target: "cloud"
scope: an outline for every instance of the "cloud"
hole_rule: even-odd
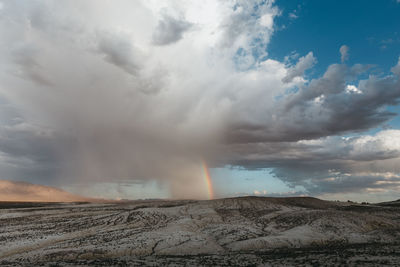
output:
[[[341,61],[342,63],[346,61],[347,59],[348,61],[349,55],[349,47],[347,45],[343,45],[340,47]]]
[[[167,15],[165,15],[159,22],[153,34],[153,43],[157,45],[166,45],[174,43],[178,41],[183,38],[183,34],[191,28],[192,24],[184,20],[179,20]]]
[[[36,2],[5,2],[0,19],[0,98],[6,105],[1,105],[0,150],[0,169],[4,179],[66,185],[112,182],[134,183],[154,180],[168,185],[172,197],[204,197],[208,195],[203,185],[202,160],[212,167],[236,165],[248,168],[272,168],[275,175],[290,184],[302,184],[311,192],[325,192],[339,188],[364,188],[364,178],[373,189],[377,173],[395,172],[393,165],[397,160],[397,152],[386,147],[378,153],[354,154],[354,141],[340,140],[340,135],[360,132],[385,123],[396,114],[386,111],[387,105],[396,105],[400,99],[399,64],[392,68],[392,74],[370,75],[368,65],[331,64],[321,77],[310,79],[303,74],[317,62],[312,51],[292,65],[269,58],[267,48],[274,31],[274,18],[280,13],[273,1],[216,1],[212,0],[188,2],[183,1],[134,1],[108,2],[88,1],[72,4],[58,1]],[[331,163],[341,171],[343,184],[329,187],[327,172]],[[367,175],[361,175],[360,170],[349,166],[369,166],[367,162],[377,162],[376,168]],[[321,179],[316,179],[308,183],[304,177],[316,177],[321,174]]]
[[[136,75],[140,67],[138,63],[142,61],[138,58],[140,53],[134,48],[129,38],[118,35],[112,34],[103,33],[105,34],[99,34],[98,41],[98,53],[104,57],[104,60],[116,66],[121,68],[131,75]]]
[[[13,59],[13,63],[18,67],[13,73],[13,75],[17,76],[23,79],[28,79],[40,85],[45,86],[51,86],[52,82],[50,80],[48,76],[47,78],[42,66],[35,59],[36,55],[39,51],[31,44],[23,44],[15,47],[12,53]]]
[[[287,83],[291,82],[294,78],[303,76],[305,71],[310,68],[314,66],[315,65],[317,61],[312,52],[310,52],[305,56],[301,57],[296,64],[296,65],[288,69],[287,74],[283,79],[283,82]]]
[[[343,137],[327,137],[318,139],[293,142],[261,144],[257,143],[250,146],[236,146],[234,153],[229,153],[232,157],[229,161],[248,168],[271,168],[274,175],[293,187],[298,186],[303,186],[309,194],[335,193],[342,192],[358,192],[374,189],[383,189],[400,190],[399,184],[400,180],[398,163],[400,156],[400,130],[384,130],[373,136],[363,136],[347,138]]]
[[[299,17],[298,14],[297,16],[295,12],[291,12],[290,14],[289,12],[289,18],[292,19],[297,19]]]
[[[1,66],[2,95],[18,113],[19,123],[13,122],[13,117],[7,118],[2,130],[0,149],[3,153],[2,174],[13,181],[21,179],[49,184],[75,184],[79,182],[124,181],[156,180],[169,182],[172,196],[184,196],[201,197],[208,193],[192,187],[202,175],[201,160],[211,161],[217,153],[215,145],[224,130],[223,121],[228,117],[234,96],[228,89],[237,82],[238,89],[253,78],[246,74],[247,78],[236,81],[233,58],[238,50],[249,51],[245,56],[236,56],[237,62],[249,60],[254,63],[257,56],[250,53],[260,48],[254,41],[265,47],[272,31],[269,25],[261,25],[261,17],[267,14],[272,17],[275,11],[271,4],[222,2],[206,1],[199,8],[197,3],[178,5],[177,13],[182,14],[186,21],[165,15],[165,9],[158,9],[159,4],[147,1],[125,2],[113,4],[89,1],[72,8],[68,3],[53,1],[42,3],[18,3],[10,1],[5,4],[5,16],[1,18],[0,29],[2,35]],[[190,25],[196,25],[192,32],[178,41],[188,29]],[[252,23],[246,22],[246,15],[256,12]],[[172,31],[163,36],[159,30]],[[202,8],[207,11],[206,16],[201,15]],[[208,11],[214,12],[216,17],[210,16]],[[46,135],[37,134],[49,131]],[[22,124],[26,128],[22,133]],[[232,25],[230,21],[239,22]]]
[[[400,57],[399,57],[397,65],[392,68],[391,67],[391,72],[396,75],[399,76],[400,76]]]
[[[229,143],[243,143],[295,141],[360,131],[375,127],[395,116],[395,114],[387,111],[384,107],[388,105],[396,105],[400,96],[398,76],[389,75],[382,77],[378,77],[371,75],[368,79],[362,80],[355,86],[360,93],[349,94],[348,81],[355,79],[354,69],[364,69],[358,66],[349,67],[344,65],[332,64],[321,78],[313,79],[306,84],[294,85],[299,89],[288,93],[283,93],[276,101],[269,103],[269,107],[253,113],[253,118],[244,117],[244,112],[236,116],[235,122],[231,122],[230,129],[226,136],[225,141]],[[256,116],[260,113],[269,115],[260,118]],[[253,109],[255,104],[258,100],[254,100]]]
[[[346,88],[346,92],[349,93],[354,93],[359,94],[363,93],[355,86],[353,85],[347,85]]]

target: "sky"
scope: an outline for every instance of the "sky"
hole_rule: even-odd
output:
[[[400,2],[396,0],[347,1],[231,0],[189,1],[185,0],[81,1],[28,1],[0,0],[0,180],[24,182],[60,188],[87,197],[134,199],[145,198],[215,198],[247,195],[268,196],[311,196],[334,200],[383,201],[400,198],[400,78]]]

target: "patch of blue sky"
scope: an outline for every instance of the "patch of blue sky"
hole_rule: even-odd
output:
[[[275,18],[276,31],[272,37],[268,49],[270,58],[281,60],[294,51],[302,56],[312,51],[318,60],[315,73],[316,77],[320,76],[331,63],[340,63],[339,47],[345,44],[350,48],[348,64],[352,65],[356,63],[377,65],[383,72],[389,72],[391,67],[396,64],[400,53],[400,4],[393,0],[354,0],[350,1],[344,0],[327,0],[323,1],[315,0],[298,1],[294,0],[277,0],[276,5],[281,9],[281,15]]]
[[[224,168],[214,168],[210,170],[211,175],[214,188],[217,196],[222,197],[236,195],[254,195],[256,191],[264,194],[264,190],[267,194],[281,194],[283,195],[293,191],[303,192],[305,188],[299,187],[291,188],[281,180],[277,178],[271,173],[271,169],[264,169],[248,170],[243,168],[228,166]]]
[[[387,108],[389,109],[386,109],[390,112],[397,114],[396,116],[395,116],[386,123],[383,127],[387,129],[400,129],[400,116],[397,115],[400,114],[400,108],[397,104],[397,106],[392,106]]]

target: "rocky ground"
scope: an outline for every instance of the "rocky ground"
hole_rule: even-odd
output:
[[[330,202],[312,198],[276,198],[245,197],[205,201],[165,201],[159,200],[101,204],[83,203],[66,204],[60,203],[18,203],[4,202],[0,203],[0,266],[38,266],[61,266],[92,265],[103,266],[148,265],[155,266],[232,265],[299,266],[303,265],[314,266],[322,265],[341,266],[345,265],[374,266],[395,265],[400,263],[400,206],[397,201],[378,204],[365,204]]]

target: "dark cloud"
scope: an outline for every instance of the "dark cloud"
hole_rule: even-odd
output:
[[[400,158],[400,148],[397,141],[400,135],[400,130],[385,130],[374,136],[365,136],[348,138],[338,137],[329,137],[316,140],[291,142],[258,143],[242,145],[235,145],[234,149],[230,148],[229,153],[230,157],[228,161],[246,168],[270,168],[273,175],[284,181],[290,186],[303,186],[309,194],[314,194],[361,191],[368,189],[383,189],[391,187],[395,184],[400,183],[400,168],[397,163]]]
[[[155,45],[168,45],[177,42],[182,39],[185,32],[189,30],[192,26],[192,24],[182,19],[177,19],[168,15],[164,15],[162,19],[158,23],[157,27],[153,33],[152,40]]]
[[[59,176],[61,171],[71,162],[66,161],[72,159],[63,158],[59,150],[60,148],[67,149],[72,148],[73,142],[68,137],[61,133],[56,133],[49,129],[32,125],[23,121],[18,120],[11,124],[7,124],[0,127],[0,139],[1,163],[2,179],[19,180],[26,180],[39,183],[46,183],[51,184],[55,176]]]
[[[360,80],[358,86],[359,94],[349,92],[346,88],[348,81],[354,79],[354,67],[349,69],[346,65],[330,65],[324,76],[318,79],[311,80],[309,84],[301,87],[297,92],[287,94],[275,103],[270,120],[262,123],[240,122],[235,122],[227,134],[227,141],[234,143],[267,142],[295,141],[361,131],[375,127],[395,116],[395,113],[389,112],[384,108],[388,105],[396,105],[400,97],[400,83],[397,75],[390,75],[382,77],[372,76],[365,80]]]

